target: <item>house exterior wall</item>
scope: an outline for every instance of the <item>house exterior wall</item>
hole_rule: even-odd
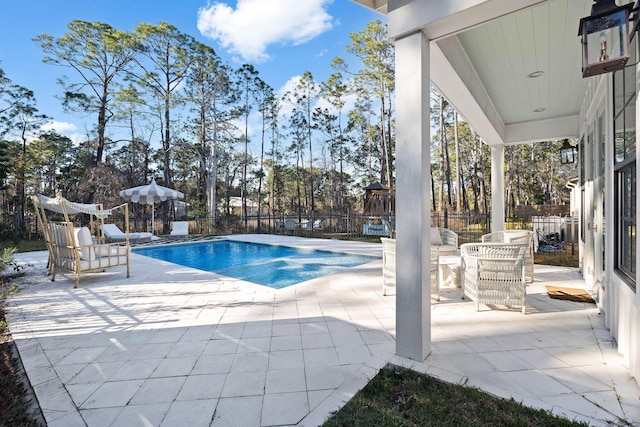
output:
[[[586,236],[582,235],[580,245],[581,268],[587,287],[598,292],[598,304],[606,324],[617,343],[619,353],[623,356],[631,374],[636,378],[636,382],[640,383],[640,307],[640,296],[615,271],[615,221],[616,212],[613,197],[605,197],[605,230],[612,231],[604,233],[604,273],[601,281],[588,258],[593,248],[585,247]],[[603,110],[606,118],[605,139],[605,153],[604,194],[613,195],[616,190],[613,171],[614,155],[613,103],[614,95],[612,74],[606,74],[589,78],[589,85],[584,98],[580,115],[581,119],[580,135],[587,145],[589,134],[596,125],[599,109]],[[586,191],[584,209],[594,209],[593,201],[597,199],[594,189],[593,180],[588,178],[583,189],[579,185],[574,192],[576,210],[582,222],[588,217],[586,212],[580,212],[581,189]],[[591,145],[586,151],[584,171],[594,167]],[[640,105],[636,97],[636,123],[640,123]],[[640,78],[636,77],[636,94],[640,92]],[[579,228],[586,233],[592,232],[588,226]],[[640,198],[636,197],[636,213],[640,204]],[[636,272],[640,264],[636,257]],[[636,234],[636,248],[640,239]],[[637,64],[636,75],[640,69]]]

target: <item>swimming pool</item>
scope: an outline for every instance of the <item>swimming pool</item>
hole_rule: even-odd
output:
[[[377,257],[324,251],[299,249],[282,246],[224,240],[154,247],[137,248],[133,251],[139,254],[189,267],[211,272],[279,289],[308,280],[341,271],[345,269],[373,261]]]

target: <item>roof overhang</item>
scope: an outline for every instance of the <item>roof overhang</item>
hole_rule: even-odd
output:
[[[357,3],[387,15],[388,35],[395,40],[420,30],[430,41],[430,77],[432,83],[488,144],[511,144],[578,137],[580,129],[580,108],[587,86],[588,79],[583,79],[581,73],[581,45],[577,33],[580,18],[590,14],[591,0],[351,0]],[[529,77],[535,71],[544,71],[541,78]]]

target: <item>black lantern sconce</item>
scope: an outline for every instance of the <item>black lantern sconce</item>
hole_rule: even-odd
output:
[[[560,156],[562,164],[571,164],[576,162],[577,158],[577,147],[570,144],[569,139],[564,139],[562,147],[560,149]]]
[[[590,16],[581,19],[578,35],[582,36],[583,58],[583,78],[619,70],[623,68],[630,56],[629,20],[633,7],[633,2],[622,6],[617,6],[614,0],[594,0]]]

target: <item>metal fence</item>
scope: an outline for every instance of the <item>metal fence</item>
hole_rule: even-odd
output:
[[[395,235],[396,220],[394,215],[375,216],[352,213],[341,214],[304,216],[280,215],[273,216],[269,215],[250,216],[245,220],[237,215],[220,216],[215,218],[215,227],[212,226],[212,218],[204,217],[189,219],[189,235],[228,234],[245,234],[249,233],[286,235],[370,241],[379,241],[380,237]],[[529,218],[509,218],[505,220],[505,229],[520,229],[534,231],[537,242],[550,252],[562,250],[566,246],[577,247],[579,239],[578,218],[555,216],[534,216]],[[487,214],[431,212],[431,226],[448,228],[458,234],[460,244],[480,241],[483,234],[491,233],[491,215]],[[171,230],[171,221],[156,217],[155,230],[151,230],[151,218],[138,218],[130,215],[130,231],[153,231],[156,236],[168,235]],[[124,230],[124,217],[114,216],[108,219]],[[40,236],[40,230],[35,231],[35,217],[29,223],[31,231]],[[81,215],[74,219],[81,225],[87,225]]]

